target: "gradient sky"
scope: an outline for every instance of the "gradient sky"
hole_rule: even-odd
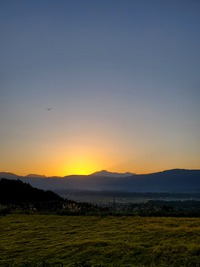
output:
[[[88,174],[103,169],[119,172],[145,173],[174,168],[200,169],[200,15],[200,1],[196,0],[63,0],[0,0],[0,148],[1,154],[0,171],[7,171],[22,175],[33,173],[49,175]]]

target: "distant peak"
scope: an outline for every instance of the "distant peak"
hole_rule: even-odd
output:
[[[41,178],[45,178],[47,176],[43,175],[33,174],[29,174],[25,176],[25,177],[29,178],[36,177]]]
[[[16,175],[14,173],[8,172],[1,172],[1,176],[3,174],[12,175]]]
[[[111,177],[126,177],[134,175],[134,173],[132,173],[128,172],[124,173],[110,172],[106,170],[103,170],[96,172],[90,175],[92,176],[96,176]]]

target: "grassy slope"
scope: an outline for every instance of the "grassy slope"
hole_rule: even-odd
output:
[[[40,262],[41,267],[42,258],[49,263],[61,262],[67,266],[75,266],[74,263],[86,260],[94,266],[100,265],[105,266],[193,266],[191,267],[200,266],[200,218],[158,218],[124,217],[70,216],[40,215],[8,215],[0,218],[0,267],[9,262],[14,266],[20,266],[20,263],[31,262]]]

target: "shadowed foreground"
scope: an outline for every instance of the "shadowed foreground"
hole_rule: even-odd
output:
[[[103,217],[93,216],[67,216],[45,215],[20,215],[15,214],[0,217],[0,231],[1,235],[0,242],[1,259],[0,262],[1,266],[71,266],[194,266],[200,266],[200,218],[159,218],[125,217],[115,217],[107,216]]]

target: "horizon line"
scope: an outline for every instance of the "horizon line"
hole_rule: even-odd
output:
[[[145,175],[157,173],[168,171],[177,170],[191,170],[195,171],[196,170],[200,170],[200,167],[199,169],[181,168],[173,168],[171,169],[166,169],[158,171],[142,173],[135,173],[127,171],[126,172],[122,172],[108,171],[104,169],[88,174],[68,174],[63,176],[57,175],[49,175],[34,173],[29,173],[25,175],[22,175],[7,171],[0,171],[0,173],[10,174],[13,175],[21,177],[33,176],[34,178],[34,174],[36,176],[47,178],[51,178],[55,177],[62,178],[70,176],[88,176],[98,174],[96,173],[107,172],[109,174],[123,175],[127,174],[134,175]]]

